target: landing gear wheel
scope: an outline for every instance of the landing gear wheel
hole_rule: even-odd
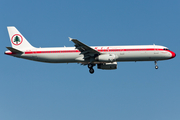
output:
[[[90,70],[89,68],[89,71],[92,75],[94,73],[94,69],[92,67]]]
[[[92,64],[88,64],[88,68],[92,69],[91,68],[94,66]]]
[[[157,62],[158,61],[154,61],[155,63],[155,69],[158,69]]]
[[[158,69],[158,66],[156,64],[155,69]]]

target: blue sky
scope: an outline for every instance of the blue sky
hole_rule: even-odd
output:
[[[103,0],[92,0],[90,1],[76,0],[43,1],[3,0],[0,5],[0,12],[1,16],[0,23],[1,44],[0,51],[1,64],[0,75],[0,119],[5,120],[55,120],[59,119],[68,120],[118,120],[122,119],[129,120],[180,120],[180,77],[179,70],[180,66],[179,62],[180,28],[180,0],[174,0],[171,1],[167,0],[128,0],[124,1],[116,0],[107,1]],[[82,66],[78,64],[50,64],[31,61],[7,56],[2,53],[7,50],[5,46],[11,46],[6,26],[15,26],[26,38],[34,47],[52,47],[71,46],[75,45],[67,39],[70,37],[76,38],[86,44],[94,46],[119,45],[143,45],[156,44],[166,46],[177,54],[176,58],[170,60],[158,62],[159,69],[155,71],[154,62],[118,62],[118,69],[109,71],[99,70],[95,67],[95,72],[93,75],[89,74],[87,66]]]

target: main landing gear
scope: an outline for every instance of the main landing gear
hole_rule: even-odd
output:
[[[91,64],[88,64],[89,71],[92,75],[94,72],[93,65],[94,67],[94,65],[90,63]]]
[[[157,62],[156,60],[155,63],[155,69],[158,69]]]

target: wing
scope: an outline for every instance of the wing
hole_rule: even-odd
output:
[[[74,42],[76,44],[74,45],[76,48],[77,49],[82,53],[79,53],[84,55],[84,59],[91,58],[89,57],[94,57],[98,55],[101,55],[99,54],[101,53],[96,50],[88,46],[76,39],[73,39],[69,37],[69,40]]]

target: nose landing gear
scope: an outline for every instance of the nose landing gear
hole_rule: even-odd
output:
[[[155,63],[155,69],[158,69],[157,62],[156,60]]]

